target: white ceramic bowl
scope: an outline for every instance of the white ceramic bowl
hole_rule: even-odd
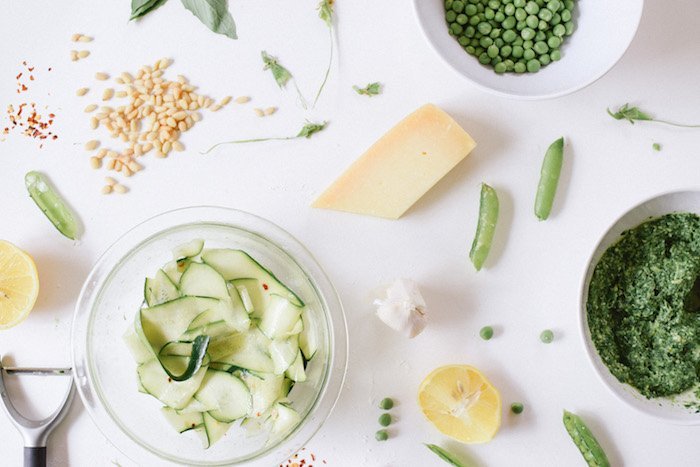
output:
[[[595,268],[603,253],[618,240],[623,232],[637,226],[651,217],[657,217],[674,212],[691,212],[700,215],[700,191],[679,191],[658,195],[649,199],[632,208],[619,218],[606,232],[596,246],[588,264],[581,288],[580,321],[579,323],[585,349],[596,372],[606,386],[620,399],[632,407],[646,414],[672,423],[688,425],[700,424],[700,414],[691,409],[683,407],[683,402],[692,395],[688,394],[675,397],[674,400],[663,398],[647,399],[634,388],[617,380],[610,372],[600,357],[592,341],[588,324],[586,308],[589,284]]]
[[[492,68],[481,65],[475,56],[469,55],[449,33],[445,17],[444,0],[414,0],[414,6],[422,29],[428,41],[443,60],[464,77],[483,89],[499,95],[530,100],[559,97],[579,90],[591,84],[603,76],[620,60],[635,36],[643,10],[643,0],[578,0],[574,12],[575,32],[563,42],[561,60],[542,68],[539,72],[519,74],[508,73],[500,75],[495,73]]]

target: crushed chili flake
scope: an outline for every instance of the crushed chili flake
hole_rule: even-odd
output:
[[[279,465],[282,467],[312,467],[315,464],[311,463],[316,461],[316,455],[313,453],[303,453],[307,448],[302,448],[299,452],[295,454],[288,460],[284,463]],[[327,460],[322,460],[323,464],[327,464]]]

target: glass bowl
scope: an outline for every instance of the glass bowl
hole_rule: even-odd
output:
[[[76,306],[72,332],[72,356],[75,380],[80,396],[90,415],[103,434],[124,454],[141,465],[166,465],[179,464],[205,466],[230,465],[270,466],[278,465],[303,447],[327,419],[340,393],[346,372],[348,339],[344,312],[336,292],[323,270],[304,246],[279,227],[263,219],[241,211],[216,207],[191,207],[168,212],[149,219],[126,233],[111,246],[97,262],[85,282]],[[289,396],[302,421],[283,439],[266,446],[265,434],[250,435],[237,425],[233,426],[222,440],[206,451],[194,433],[177,434],[160,413],[161,404],[155,398],[137,391],[136,363],[121,338],[143,302],[143,281],[171,258],[172,248],[195,238],[203,239],[207,248],[240,248],[249,253],[300,296],[316,319],[321,346],[307,368],[307,381],[295,385]]]
[[[650,219],[674,212],[688,212],[700,214],[700,191],[675,191],[655,196],[640,203],[625,213],[605,232],[593,251],[581,283],[580,300],[579,327],[585,350],[595,371],[604,384],[620,400],[637,410],[654,418],[681,425],[700,425],[700,415],[695,408],[685,406],[698,399],[693,395],[700,387],[696,385],[693,389],[674,397],[661,397],[649,399],[644,396],[635,388],[618,380],[610,371],[601,358],[591,337],[587,316],[587,305],[589,285],[595,268],[605,251],[620,239],[623,232],[635,227]]]

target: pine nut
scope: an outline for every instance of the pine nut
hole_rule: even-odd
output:
[[[261,109],[257,108],[254,109],[255,114],[259,117],[263,117],[265,116],[265,112]]]
[[[116,165],[116,159],[110,159],[107,164],[107,169],[110,170],[114,170]]]
[[[106,88],[103,93],[102,98],[103,101],[107,101],[111,99],[114,95],[114,89],[110,88]]]
[[[85,95],[89,92],[89,88],[80,88],[76,91],[76,95],[80,97]]]
[[[235,101],[236,103],[241,104],[248,103],[251,99],[250,97],[246,96],[241,96],[235,99]]]
[[[86,106],[83,112],[90,113],[97,109],[98,106],[95,104],[91,104],[87,106]]]
[[[85,144],[85,150],[90,151],[94,150],[98,148],[100,144],[100,142],[96,140],[91,140],[86,143]]]
[[[117,184],[113,186],[113,188],[115,192],[120,194],[124,194],[128,192],[128,188],[123,185],[119,184]]]
[[[128,96],[128,93],[125,91],[119,91],[115,93],[115,96],[118,98],[124,98]]]
[[[71,41],[73,42],[77,42],[79,41],[82,34],[78,33],[76,33],[71,36]]]
[[[109,184],[104,186],[103,186],[101,190],[101,193],[107,195],[107,194],[111,194],[113,190],[113,186]]]
[[[94,41],[93,40],[93,38],[89,36],[81,35],[80,36],[78,40],[80,42],[86,43]]]
[[[99,119],[95,118],[97,117],[92,117],[90,121],[90,125],[92,129],[97,129],[99,125]]]
[[[86,50],[82,50],[77,53],[78,58],[82,59],[87,57],[90,55],[90,51]]]
[[[72,50],[71,49],[70,54],[71,61],[76,61],[80,58],[78,58],[78,53],[76,50]]]
[[[221,101],[219,105],[222,106],[224,106],[231,102],[232,98],[232,96],[225,96]]]
[[[277,108],[275,107],[269,107],[264,110],[265,115],[268,116],[273,115],[277,110]]]
[[[101,159],[93,156],[93,157],[90,158],[90,165],[92,169],[99,169],[101,166]]]
[[[210,111],[215,112],[221,109],[222,107],[221,105],[217,104],[210,107]]]
[[[201,114],[194,112],[196,113],[193,113],[189,116],[193,119],[192,120],[196,122],[201,121],[202,117]]]
[[[174,141],[172,144],[172,149],[174,149],[176,151],[181,152],[185,150],[185,149],[182,143],[178,141]]]
[[[109,79],[109,75],[107,73],[101,72],[97,72],[95,75],[95,79],[102,81],[105,81]]]

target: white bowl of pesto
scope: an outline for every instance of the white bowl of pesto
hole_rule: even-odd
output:
[[[427,40],[438,55],[453,69],[480,88],[501,96],[530,100],[553,98],[570,94],[595,82],[607,73],[622,57],[633,40],[640,22],[643,9],[643,0],[620,0],[616,1],[598,0],[575,1],[572,18],[574,28],[573,33],[562,37],[562,43],[556,45],[561,55],[537,71],[519,73],[509,72],[497,74],[491,66],[480,64],[478,54],[488,52],[488,46],[473,55],[467,52],[468,42],[476,37],[468,31],[469,22],[458,28],[458,33],[448,31],[448,20],[454,19],[446,15],[446,5],[456,0],[414,0],[414,6],[420,25]],[[480,4],[489,9],[488,1],[458,0],[465,5]],[[505,31],[504,21],[495,23],[491,20],[493,25],[489,30]],[[499,8],[515,6],[513,1],[498,1]],[[545,9],[549,3],[537,0],[538,7],[530,10]],[[512,31],[518,31],[518,36],[522,35],[521,25],[515,26],[509,25]],[[504,55],[505,60],[514,59],[509,49]],[[513,43],[505,43],[499,48],[502,53],[503,46],[512,47]],[[462,14],[467,13],[458,7]],[[534,16],[543,16],[537,12]]]
[[[655,196],[634,207],[621,216],[605,233],[595,248],[588,264],[581,287],[580,326],[584,347],[596,372],[606,386],[622,401],[645,414],[676,424],[692,425],[700,424],[700,376],[697,365],[700,358],[700,325],[697,317],[700,286],[700,200],[700,191],[676,191]]]

